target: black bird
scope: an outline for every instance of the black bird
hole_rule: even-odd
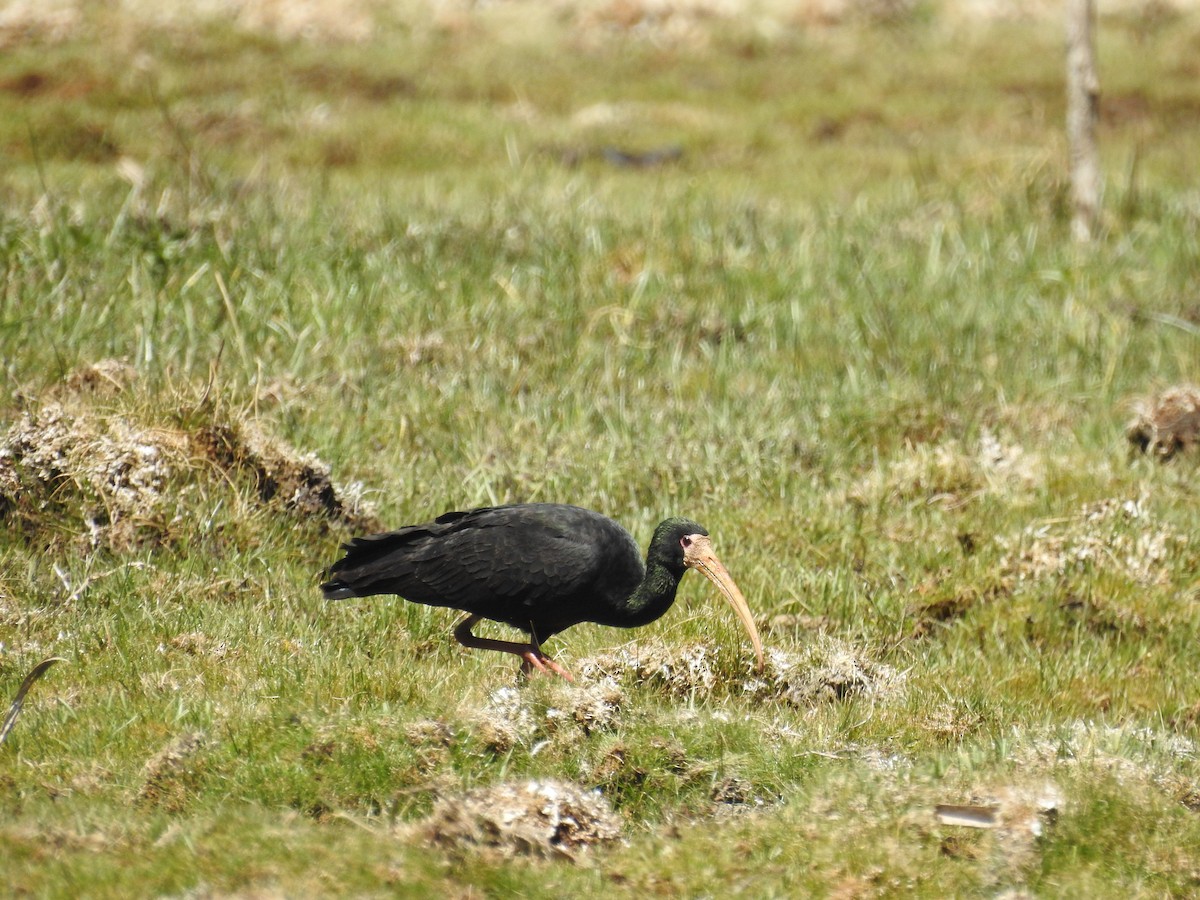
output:
[[[332,566],[321,589],[329,600],[391,593],[421,604],[459,609],[470,614],[455,629],[454,636],[463,646],[513,653],[523,658],[522,670],[550,670],[571,681],[570,673],[543,653],[540,642],[582,621],[627,628],[644,625],[662,616],[674,602],[678,585],[687,568],[699,569],[726,596],[751,638],[760,671],[763,663],[761,643],[745,598],[714,553],[708,533],[701,525],[684,518],[668,518],[655,529],[644,565],[636,542],[624,528],[607,516],[575,506],[538,502],[445,513],[432,522],[354,539],[342,546],[346,555]],[[475,637],[471,629],[481,617],[499,621],[529,633],[528,644]]]

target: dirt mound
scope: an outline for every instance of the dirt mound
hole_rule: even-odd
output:
[[[1165,461],[1178,453],[1188,451],[1200,444],[1200,386],[1181,385],[1168,388],[1155,396],[1140,400],[1134,405],[1135,417],[1126,427],[1126,437],[1135,448]]]
[[[249,494],[250,505],[282,510],[308,519],[314,517],[364,530],[377,530],[378,522],[357,491],[340,488],[332,482],[328,466],[312,455],[299,453],[252,421],[224,415],[214,409],[179,410],[148,423],[130,389],[137,377],[129,366],[105,360],[73,373],[43,398],[32,398],[0,438],[0,519],[32,541],[55,542],[70,534],[86,546],[119,552],[166,541],[196,518],[204,497],[227,497],[231,491]]]
[[[265,503],[277,501],[287,509],[305,516],[318,516],[358,527],[374,526],[373,515],[365,509],[358,490],[339,489],[332,480],[329,466],[312,453],[302,454],[278,439],[267,434],[254,422],[214,422],[201,427],[190,436],[190,445],[224,472],[246,474],[252,479],[259,499]]]
[[[523,783],[506,783],[439,800],[430,816],[417,827],[432,844],[453,852],[480,850],[496,852],[504,856],[530,856],[574,860],[590,846],[614,842],[621,834],[621,821],[601,795],[571,783],[556,781],[530,781]]]

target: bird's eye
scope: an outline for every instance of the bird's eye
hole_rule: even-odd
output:
[[[681,547],[685,549],[691,546],[692,542],[691,537],[687,536],[683,536],[680,540]]]

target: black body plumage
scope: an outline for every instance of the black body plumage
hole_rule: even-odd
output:
[[[344,545],[345,556],[331,567],[322,591],[330,599],[393,593],[416,603],[458,609],[530,632],[538,642],[582,621],[629,628],[661,617],[674,600],[676,587],[685,570],[677,534],[707,534],[700,525],[685,519],[671,519],[659,526],[649,552],[650,573],[633,538],[621,525],[597,512],[569,505],[538,503],[494,507],[448,513],[429,523],[410,526],[386,533],[356,538]]]

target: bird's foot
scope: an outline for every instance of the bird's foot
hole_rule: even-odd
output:
[[[546,673],[555,673],[569,682],[575,681],[569,671],[539,651],[531,648],[520,654],[523,660],[521,668],[522,673],[526,675],[533,669]]]

